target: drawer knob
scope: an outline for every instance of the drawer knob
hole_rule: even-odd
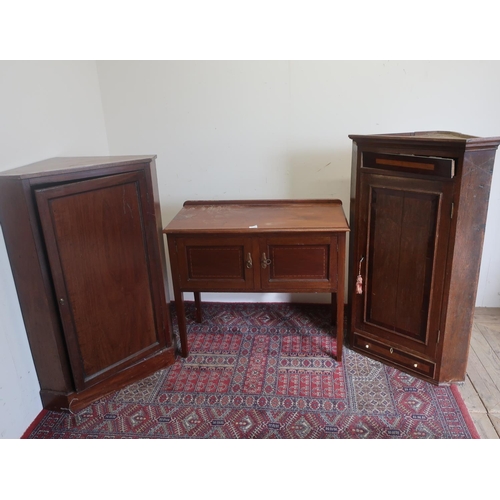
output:
[[[262,254],[261,266],[264,270],[267,266],[270,266],[271,264],[271,260],[267,258],[265,253]]]
[[[253,266],[252,258],[250,253],[249,252],[247,258],[246,263],[246,267],[249,269],[251,269]]]
[[[393,349],[391,346],[390,350],[390,354],[393,354]]]
[[[418,367],[418,364],[416,363],[415,362],[413,366],[416,368]]]
[[[366,344],[365,347],[367,349],[369,349],[369,344]]]

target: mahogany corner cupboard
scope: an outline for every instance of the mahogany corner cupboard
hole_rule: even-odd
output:
[[[465,379],[490,189],[496,150],[500,142],[500,137],[482,138],[451,132],[417,132],[385,135],[350,135],[353,145],[350,218],[351,232],[349,275],[350,318],[348,332],[348,342],[352,349],[413,375],[436,384],[459,382]]]
[[[40,394],[44,408],[77,410],[108,393],[131,383],[173,363],[175,359],[168,306],[161,218],[156,184],[155,156],[125,156],[121,157],[88,157],[54,158],[0,173],[0,220],[31,350],[41,389]]]

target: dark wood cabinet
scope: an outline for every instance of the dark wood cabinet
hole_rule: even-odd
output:
[[[345,250],[346,234],[349,230],[340,200],[242,200],[238,201],[186,201],[182,209],[163,231],[167,235],[182,353],[186,357],[189,352],[182,292],[194,292],[197,311],[197,321],[201,321],[200,292],[249,292],[332,293],[332,319],[336,316],[337,327],[337,360],[341,362],[343,338],[344,310]]]
[[[161,235],[161,221],[156,184],[154,156],[133,157],[56,158],[0,173],[0,219],[32,353],[41,388],[41,396],[44,407],[54,409],[69,408],[75,410],[108,393],[145,376],[174,362],[170,319],[168,307],[163,243]]]
[[[451,132],[418,132],[406,134],[349,136],[353,141],[353,161],[350,210],[351,232],[349,275],[349,291],[350,313],[348,342],[353,349],[411,374],[436,383],[449,383],[463,381],[465,377],[489,195],[495,155],[500,138],[479,138]],[[355,286],[358,274],[363,282],[361,288]]]

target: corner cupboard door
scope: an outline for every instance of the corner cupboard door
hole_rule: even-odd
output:
[[[156,229],[147,209],[146,181],[144,171],[110,176],[39,189],[35,191],[50,266],[76,389],[81,390],[110,376],[157,350],[166,341],[159,337],[162,327],[155,324],[154,303],[148,255],[153,243],[148,235]]]
[[[362,174],[361,179],[360,205],[357,224],[359,229],[356,251],[356,276],[360,266],[363,279],[363,293],[353,295],[355,333],[366,333],[426,356],[433,358],[439,341],[440,319],[452,209],[451,183],[444,181],[430,181],[418,179]]]

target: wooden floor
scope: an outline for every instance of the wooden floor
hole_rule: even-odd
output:
[[[486,439],[500,439],[500,308],[476,308],[471,341],[467,371],[467,378],[464,384],[459,387],[462,396],[481,438]]]

